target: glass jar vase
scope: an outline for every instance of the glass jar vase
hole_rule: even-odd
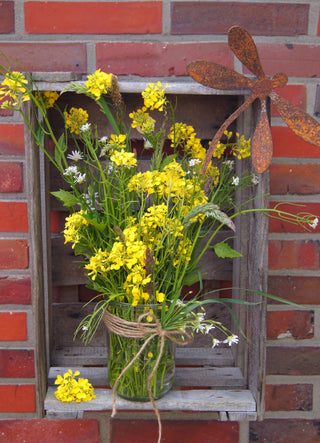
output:
[[[114,386],[124,368],[125,368],[132,362],[130,366],[120,378],[117,385],[116,391],[119,396],[126,399],[134,401],[150,401],[148,389],[149,379],[153,370],[155,371],[151,381],[151,391],[153,399],[158,399],[165,395],[171,388],[174,380],[175,362],[175,343],[166,337],[164,339],[162,354],[158,365],[155,369],[156,362],[161,350],[161,337],[157,334],[149,341],[141,353],[137,355],[151,333],[141,338],[137,338],[133,336],[124,336],[115,332],[118,328],[109,328],[107,324],[108,332],[108,377],[111,388]],[[108,308],[108,312],[119,318],[119,324],[121,329],[121,320],[129,322],[136,325],[140,316],[147,314],[141,320],[141,326],[146,325],[146,327],[154,325],[154,319],[153,315],[160,320],[162,305],[141,305],[133,306],[127,303],[115,302],[111,302]]]

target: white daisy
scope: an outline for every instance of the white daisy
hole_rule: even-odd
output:
[[[67,158],[71,160],[76,162],[81,160],[82,158],[82,153],[79,151],[72,151],[72,153],[67,155]]]
[[[230,347],[233,343],[238,343],[239,339],[237,335],[231,334],[233,335],[228,336],[223,342],[223,343],[227,343]]]

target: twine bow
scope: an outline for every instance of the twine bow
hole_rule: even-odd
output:
[[[193,338],[186,332],[181,332],[177,330],[171,331],[162,328],[161,324],[154,314],[149,312],[140,315],[136,322],[130,322],[115,315],[106,310],[104,314],[103,320],[107,328],[112,332],[123,337],[141,339],[146,339],[138,352],[128,364],[121,372],[116,381],[113,387],[113,407],[111,417],[114,417],[116,413],[116,389],[121,378],[125,373],[135,362],[144,350],[150,341],[158,335],[160,338],[160,348],[159,353],[151,373],[148,379],[148,383],[147,388],[150,400],[156,415],[158,423],[158,443],[161,443],[162,428],[160,416],[159,412],[152,395],[151,385],[153,377],[159,365],[163,352],[166,337],[175,343],[181,345],[187,345]],[[153,318],[154,323],[142,323],[142,320],[147,316]],[[178,339],[174,336],[186,336],[187,340]]]

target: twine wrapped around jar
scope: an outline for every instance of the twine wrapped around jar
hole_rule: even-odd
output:
[[[167,338],[175,343],[179,345],[188,345],[192,339],[191,335],[186,332],[182,332],[177,330],[171,331],[163,329],[160,322],[154,314],[149,312],[140,315],[136,322],[131,322],[112,314],[107,309],[104,314],[103,320],[109,331],[123,337],[138,339],[144,339],[145,341],[137,353],[128,364],[121,372],[116,381],[113,387],[113,407],[111,417],[114,417],[116,413],[116,389],[121,378],[125,373],[135,362],[151,340],[157,336],[160,337],[160,350],[153,368],[148,380],[148,385],[147,385],[149,397],[156,415],[158,422],[158,443],[161,443],[162,428],[160,415],[152,395],[151,387],[152,379],[159,365],[163,352],[165,342],[165,338]],[[146,317],[152,317],[154,323],[142,323],[142,320]],[[186,337],[186,340],[177,338],[177,336],[182,337]]]

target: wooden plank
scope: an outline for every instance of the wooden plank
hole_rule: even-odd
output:
[[[81,258],[75,256],[71,244],[65,244],[63,236],[60,234],[52,234],[51,238],[52,250],[52,282],[53,286],[67,286],[83,284],[87,284],[88,282],[83,269],[79,269],[79,262]]]
[[[207,365],[219,367],[226,366],[234,366],[234,358],[232,352],[230,348],[199,348],[177,347],[176,352],[176,366],[201,365]]]
[[[242,412],[236,411],[238,412],[232,411],[228,411],[228,414],[227,414],[229,421],[253,421],[257,420],[257,413],[252,411]]]
[[[177,347],[176,352],[176,366],[200,366],[207,365],[217,367],[234,366],[234,359],[233,354],[230,348],[201,348]],[[92,346],[88,347],[82,346],[67,346],[60,349],[55,349],[52,359],[52,366],[76,367],[86,365],[93,365],[102,366],[107,364],[107,351],[105,346]]]
[[[175,373],[174,386],[177,387],[222,387],[243,388],[244,380],[239,368],[185,368],[177,367]],[[74,367],[70,368],[73,372],[79,369],[81,377],[86,378],[96,387],[101,386],[105,387],[109,386],[108,377],[108,369],[105,367],[101,368],[83,367]],[[63,376],[67,369],[66,367],[53,367],[49,369],[48,380],[48,385],[54,385],[55,378],[59,375]]]
[[[54,347],[57,349],[62,349],[65,347],[69,348],[74,346],[79,347],[83,346],[86,350],[91,347],[107,347],[107,330],[103,323],[100,324],[94,337],[90,343],[85,347],[79,333],[75,339],[74,334],[81,320],[82,320],[88,315],[92,313],[94,306],[92,305],[85,306],[81,303],[58,303],[53,305],[53,323],[55,326],[53,333],[53,337]]]
[[[249,390],[234,389],[232,390],[183,390],[182,391],[172,390],[162,398],[156,401],[156,405],[160,411],[210,411],[214,412],[227,411],[256,412],[256,407],[255,400]],[[88,402],[83,402],[79,403],[73,402],[67,404],[57,400],[54,395],[55,388],[49,386],[44,404],[45,410],[51,413],[58,412],[99,411],[112,410],[112,389],[95,389],[96,398]],[[123,410],[147,411],[152,410],[152,406],[151,402],[133,402],[121,399],[118,395],[116,403],[118,411]]]
[[[38,417],[42,417],[43,413],[43,402],[46,391],[46,345],[45,322],[45,311],[43,294],[44,290],[43,279],[44,273],[42,255],[42,227],[41,218],[40,175],[39,149],[36,145],[32,136],[31,132],[25,123],[25,147],[26,169],[29,173],[27,184],[28,208],[29,242],[29,250],[30,270],[32,297],[35,344],[35,360],[36,382],[36,413]],[[23,104],[23,110],[26,116],[30,115],[30,124],[34,129],[37,124],[31,101]]]
[[[106,347],[102,346],[98,347],[90,346],[92,347],[77,346],[72,347],[65,347],[62,349],[54,349],[52,356],[52,366],[63,366],[66,368],[77,366],[89,365],[92,366],[105,366],[107,363],[107,354]]]

